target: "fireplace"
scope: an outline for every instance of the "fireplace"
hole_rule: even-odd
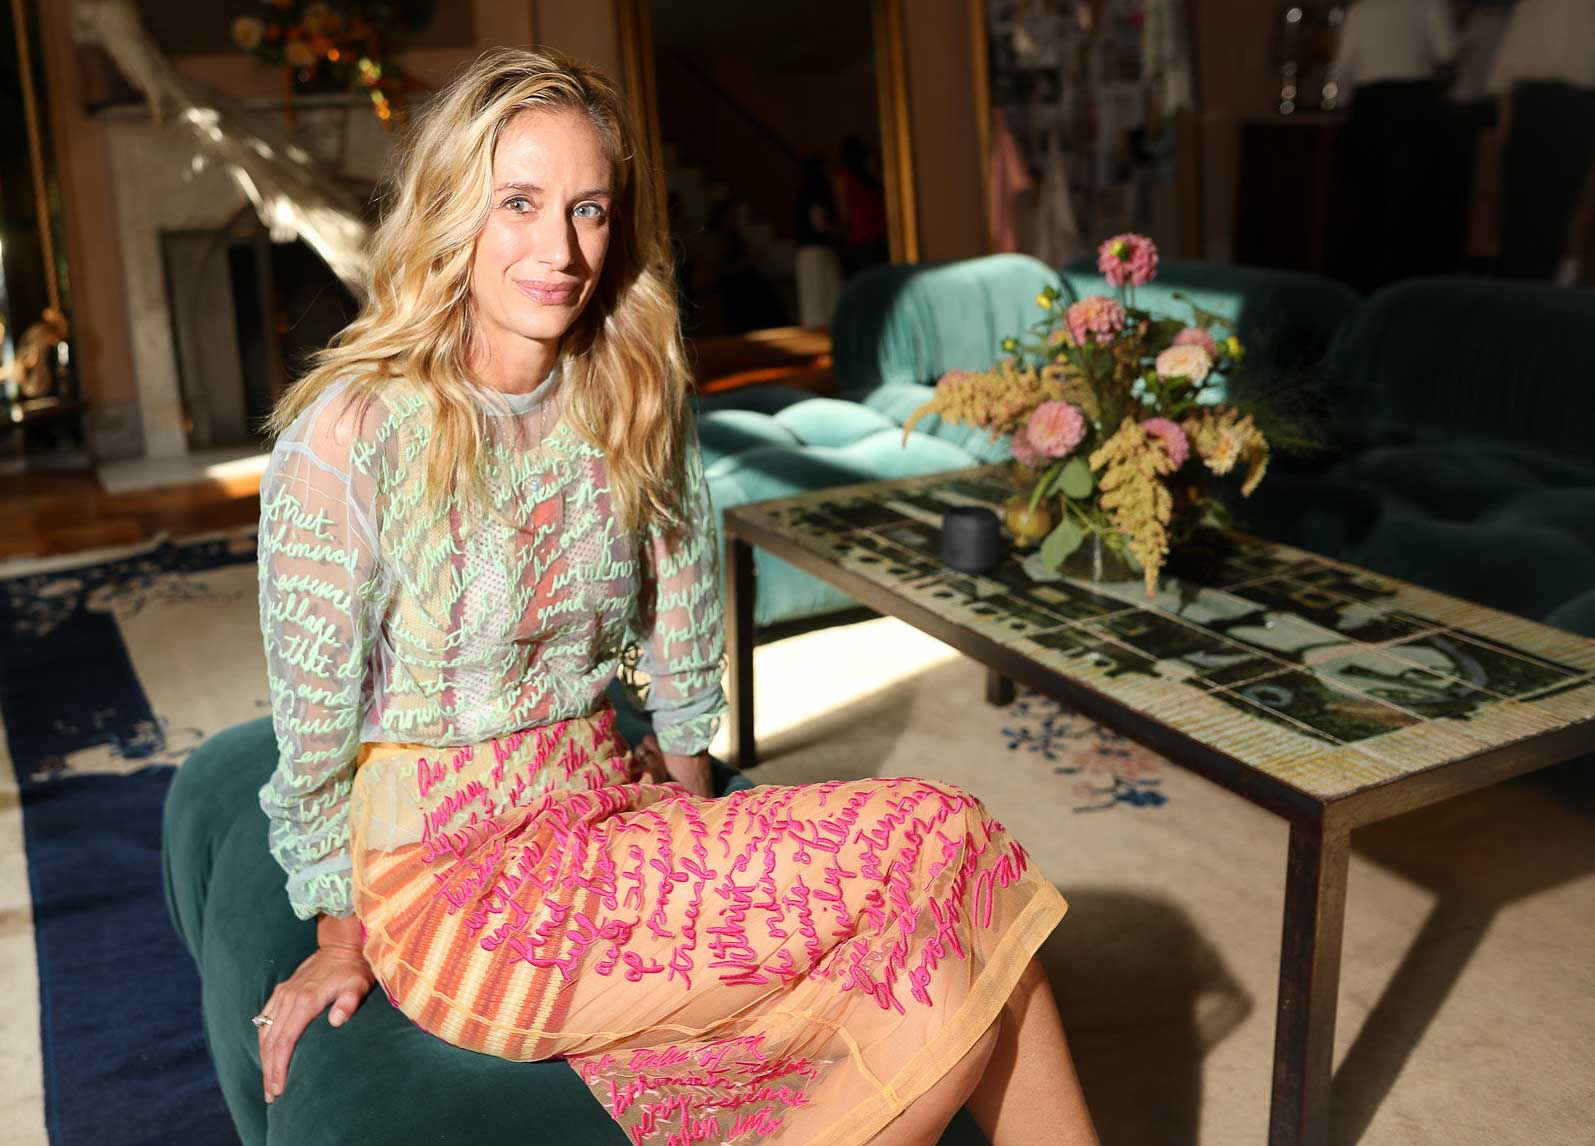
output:
[[[285,387],[303,374],[308,358],[358,314],[358,302],[312,249],[302,242],[274,243],[251,207],[246,207],[225,227],[212,230],[175,230],[162,233],[162,250],[187,443],[190,450],[263,443],[261,425]]]
[[[137,396],[132,408],[99,423],[92,446],[99,459],[174,459],[196,451],[258,443],[260,421],[282,389],[302,372],[307,353],[323,344],[354,315],[354,300],[312,250],[300,242],[273,243],[238,183],[223,169],[205,158],[182,125],[154,123],[142,106],[121,105],[97,113],[103,122],[114,197],[121,282],[128,313]],[[333,177],[366,202],[381,176],[394,141],[365,104],[334,95],[295,99],[290,126],[282,105],[250,107],[257,114],[271,115]]]

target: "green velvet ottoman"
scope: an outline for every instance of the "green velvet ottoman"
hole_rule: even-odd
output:
[[[284,1095],[269,1107],[264,1103],[255,1028],[250,1024],[278,980],[288,976],[315,947],[315,924],[297,920],[289,909],[282,871],[267,851],[265,818],[256,795],[275,765],[277,751],[270,719],[265,717],[222,731],[194,750],[173,779],[164,814],[162,854],[167,900],[177,930],[199,967],[206,1038],[227,1104],[245,1146],[349,1146],[503,1142],[523,1146],[623,1146],[628,1140],[569,1067],[560,1062],[516,1063],[455,1048],[415,1026],[376,988],[344,1027],[334,1030],[322,1017],[309,1025],[294,1054]],[[717,764],[725,789],[750,787],[745,779]]]

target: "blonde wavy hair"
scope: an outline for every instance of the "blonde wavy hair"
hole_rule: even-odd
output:
[[[479,466],[491,432],[469,366],[480,334],[471,314],[471,278],[475,244],[492,208],[492,163],[497,142],[512,118],[525,111],[579,111],[595,125],[615,170],[609,242],[601,274],[588,303],[561,341],[563,414],[578,434],[605,454],[611,488],[623,525],[634,530],[650,519],[679,523],[683,440],[691,429],[685,400],[689,382],[666,236],[659,216],[652,165],[615,87],[597,70],[553,50],[501,48],[486,52],[435,95],[399,146],[387,210],[373,237],[371,288],[357,318],[312,357],[310,371],[284,393],[267,421],[267,430],[279,435],[333,383],[346,377],[362,414],[388,377],[406,377],[430,396],[436,420],[427,463],[431,496],[483,489]]]

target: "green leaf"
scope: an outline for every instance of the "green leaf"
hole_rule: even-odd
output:
[[[1041,559],[1047,565],[1055,568],[1060,566],[1083,542],[1085,535],[1082,529],[1073,520],[1065,519],[1049,533],[1042,543],[1040,550]]]
[[[1065,495],[1072,499],[1081,500],[1089,497],[1095,486],[1094,479],[1085,458],[1076,455],[1063,465],[1058,481],[1059,487]]]

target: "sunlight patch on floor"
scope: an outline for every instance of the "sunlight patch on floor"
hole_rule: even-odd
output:
[[[839,708],[855,704],[926,670],[962,656],[956,650],[892,617],[818,630],[757,647],[755,654],[755,721],[758,738],[765,739],[800,726]],[[726,759],[731,753],[731,729],[725,720],[710,748],[711,753]]]

